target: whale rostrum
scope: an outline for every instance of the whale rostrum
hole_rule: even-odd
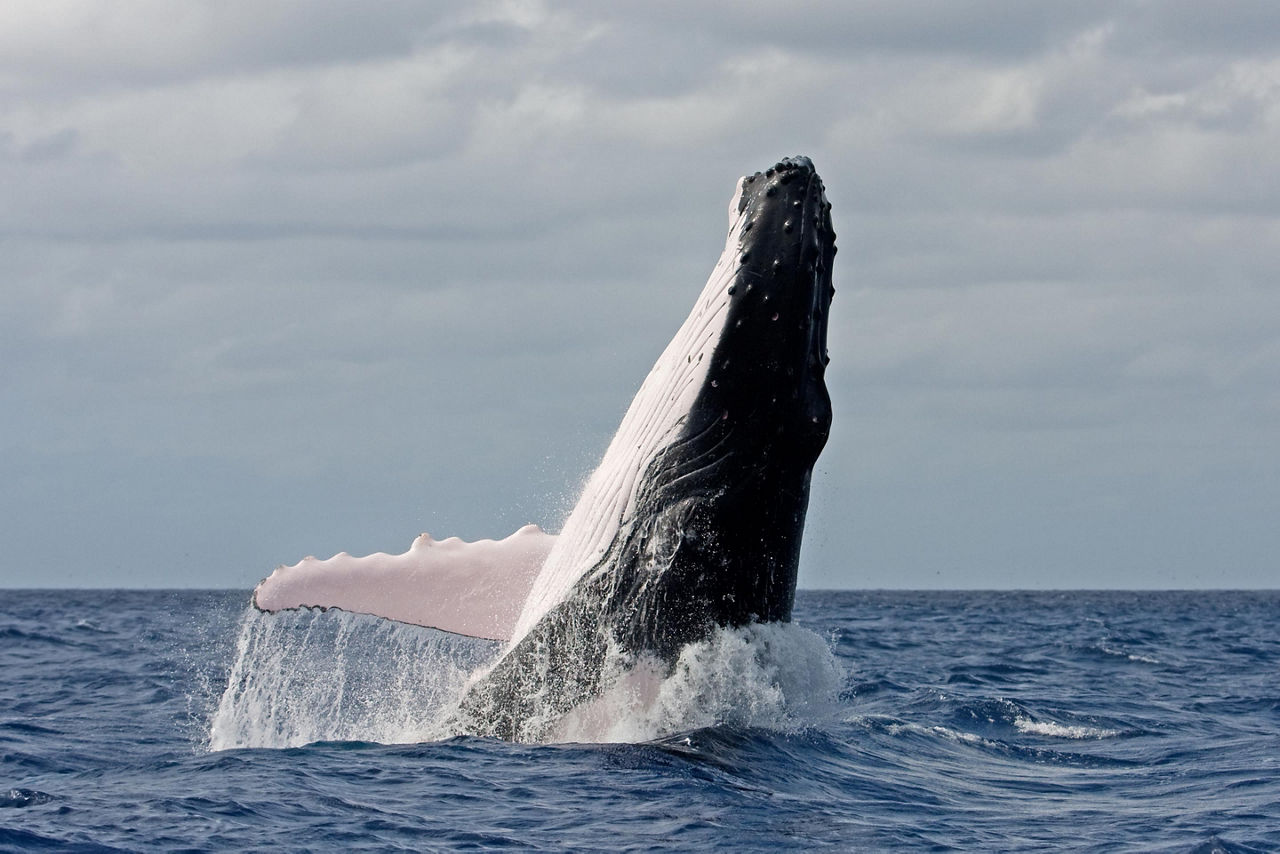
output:
[[[739,181],[730,205],[725,249],[691,312],[649,373],[558,536],[529,525],[502,541],[418,540],[407,554],[305,561],[276,571],[254,591],[258,608],[336,607],[508,642],[495,664],[473,678],[454,716],[455,730],[522,741],[544,740],[562,717],[597,697],[609,681],[642,661],[659,669],[672,666],[682,648],[721,627],[790,620],[812,468],[831,430],[831,405],[824,378],[835,237],[823,184],[809,159],[795,156]]]

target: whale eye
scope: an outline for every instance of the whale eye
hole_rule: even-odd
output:
[[[776,322],[779,318],[779,313],[776,312],[772,315],[771,320]]]
[[[783,227],[784,233],[791,233],[793,230],[793,221],[789,219],[784,222]]]

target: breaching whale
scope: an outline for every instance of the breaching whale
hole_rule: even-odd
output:
[[[508,642],[495,663],[473,678],[454,713],[453,730],[521,741],[545,740],[565,716],[587,706],[624,673],[672,667],[682,648],[718,628],[790,620],[812,468],[831,430],[831,405],[824,378],[835,237],[823,183],[808,158],[795,156],[740,180],[730,203],[726,247],[691,312],[646,378],[558,536],[528,525],[504,540],[469,543],[420,536],[404,555],[339,556],[279,568],[255,589],[254,604],[264,612],[299,607],[337,608]]]

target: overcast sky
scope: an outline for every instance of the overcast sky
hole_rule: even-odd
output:
[[[528,521],[556,529],[647,371],[691,307],[720,251],[735,179],[793,153],[810,155],[825,179],[839,237],[828,374],[835,411],[832,438],[816,469],[800,582],[807,587],[1277,587],[1280,569],[1280,3],[1258,2],[799,2],[491,3],[33,2],[0,4],[0,586],[251,586],[278,564],[340,552],[403,551],[418,533],[500,538]]]

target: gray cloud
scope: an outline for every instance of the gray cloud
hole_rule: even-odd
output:
[[[1185,4],[804,3],[791,7],[711,2],[616,9],[581,3],[332,4],[138,3],[5,7],[0,25],[0,456],[8,584],[30,583],[35,566],[57,566],[49,584],[252,584],[274,564],[310,553],[403,549],[417,532],[498,537],[529,520],[554,525],[717,257],[733,180],[787,153],[811,154],[827,181],[841,243],[831,341],[836,431],[818,469],[802,581],[835,586],[1273,586],[1280,408],[1276,145],[1280,98],[1271,3]]]

